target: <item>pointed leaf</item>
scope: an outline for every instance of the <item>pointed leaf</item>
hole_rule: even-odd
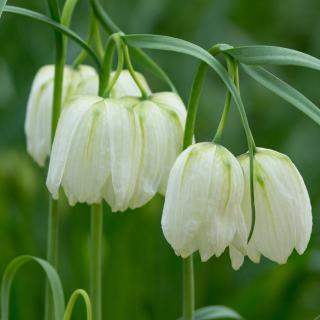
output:
[[[5,271],[2,279],[1,288],[1,320],[9,320],[10,293],[13,280],[15,276],[17,271],[27,263],[31,262],[35,262],[42,267],[46,274],[47,279],[51,289],[53,300],[54,316],[54,320],[59,320],[63,319],[65,304],[64,295],[60,279],[57,273],[53,267],[46,261],[42,259],[27,255],[16,257],[10,264],[9,264]]]
[[[244,46],[242,47],[237,47],[225,50],[224,52],[228,53],[241,63],[252,65],[266,65],[264,64],[273,65],[291,65],[304,67],[313,69],[320,70],[320,60],[310,55],[294,50],[286,48],[271,46]]]
[[[50,26],[54,29],[69,37],[77,43],[90,54],[99,69],[101,68],[101,64],[99,59],[96,54],[82,38],[70,29],[40,13],[19,7],[6,5],[4,8],[3,12],[12,13],[20,15],[34,19]],[[1,11],[1,4],[0,9]]]
[[[320,125],[320,109],[312,102],[306,97],[297,90],[270,72],[261,67],[257,67],[245,66],[243,64],[243,68],[246,73],[262,85],[287,101],[305,114],[318,124]]]

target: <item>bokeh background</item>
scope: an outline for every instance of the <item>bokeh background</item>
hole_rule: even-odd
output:
[[[248,260],[238,272],[232,271],[227,251],[219,258],[214,258],[203,264],[195,254],[196,307],[214,304],[227,305],[236,309],[248,320],[311,320],[320,313],[320,223],[319,219],[320,201],[320,168],[319,127],[297,110],[241,73],[242,94],[257,145],[278,150],[289,155],[304,176],[313,203],[314,225],[312,240],[304,256],[293,254],[286,265],[280,266],[265,260],[257,266]],[[21,17],[4,15],[0,23],[0,275],[14,257],[25,253],[45,257],[48,196],[44,183],[46,172],[38,167],[25,152],[24,120],[28,95],[34,74],[42,65],[52,63],[54,59],[53,32],[41,24]],[[189,40],[207,48],[216,43],[222,42],[234,45],[265,44],[289,47],[320,57],[320,0],[272,0],[266,1],[244,0],[108,0],[103,3],[112,17],[126,33],[150,33],[165,34]],[[161,232],[160,223],[163,198],[158,196],[146,206],[133,212],[113,214],[105,204],[104,237],[104,263],[103,296],[105,319],[120,320],[178,319],[181,309],[181,262],[166,242]],[[61,205],[60,259],[59,270],[67,298],[75,288],[88,288],[88,262],[89,210],[84,204],[70,209],[64,199]],[[12,293],[12,319],[41,319],[43,313],[44,277],[37,266],[29,265],[17,275]],[[203,141],[212,139],[223,104],[225,89],[213,72],[209,72],[203,93],[196,129],[196,140]],[[169,74],[186,103],[192,81],[198,62],[189,57],[165,52],[150,52]],[[272,69],[279,75],[320,105],[320,73],[292,66]],[[237,112],[233,107],[222,142],[237,155],[246,151],[245,139]],[[80,1],[72,23],[73,28],[85,38],[89,10],[87,1]],[[8,4],[15,4],[47,13],[45,1],[26,0],[12,1]],[[144,72],[154,91],[166,90],[165,86],[145,70],[136,68]],[[79,51],[76,45],[70,44],[69,63]],[[79,303],[75,319],[84,319],[83,308]]]

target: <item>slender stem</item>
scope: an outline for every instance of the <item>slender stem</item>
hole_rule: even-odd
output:
[[[173,92],[177,92],[176,88],[168,76],[160,66],[152,59],[145,53],[142,50],[135,47],[131,47],[130,50],[136,61],[145,66],[157,76],[165,82],[166,82]],[[108,34],[119,32],[123,33],[121,29],[114,23],[98,0],[90,0],[91,6],[97,18],[100,22],[102,26]]]
[[[99,25],[97,20],[94,14],[93,13],[93,18],[94,24],[93,22],[94,32],[95,44],[97,49],[98,55],[102,60],[105,53],[105,51],[104,46],[101,40],[101,35]]]
[[[256,146],[252,135],[250,130],[251,138],[248,142],[250,161],[249,165],[250,175],[250,193],[251,215],[251,225],[247,241],[248,243],[251,239],[254,231],[256,215],[255,202],[254,181],[254,158],[256,151]],[[240,83],[238,67],[238,63],[234,60],[235,70],[235,83],[240,95]]]
[[[103,65],[103,70],[100,76],[99,90],[100,96],[107,97],[109,93],[117,81],[123,68],[124,62],[123,43],[120,35],[117,33],[109,37],[107,44]],[[111,81],[110,81],[110,74],[112,69],[112,65],[115,45],[117,49],[118,59],[118,63],[116,71]]]
[[[124,56],[126,63],[128,69],[130,74],[134,80],[138,87],[141,93],[142,97],[146,99],[148,97],[148,93],[140,82],[136,74],[132,65],[129,53],[128,47],[126,46],[125,45],[124,52]]]
[[[62,99],[63,81],[64,66],[66,53],[65,42],[61,33],[59,32],[55,32],[56,54],[55,67],[54,86],[52,106],[51,138],[51,141],[53,141],[61,110]],[[51,198],[50,201],[48,223],[47,248],[47,261],[57,269],[58,265],[58,241],[59,227],[58,202]],[[49,320],[53,318],[52,296],[47,282],[46,288],[45,301],[45,319]],[[56,0],[48,0],[51,16],[56,22],[60,22],[60,11],[58,3]]]
[[[48,218],[48,223],[47,246],[47,260],[53,267],[57,269],[58,265],[58,252],[59,218],[58,205],[58,201],[53,199],[50,197],[49,213]],[[48,283],[46,283],[45,304],[45,319],[50,320],[48,319],[53,319],[53,304],[51,291]]]
[[[231,102],[231,94],[229,90],[227,90],[224,107],[222,116],[219,123],[213,142],[218,143],[220,140],[226,124],[227,119],[229,114]],[[230,59],[226,59],[227,61],[229,75],[232,80],[234,80],[235,75],[234,64],[232,60]]]
[[[192,255],[187,258],[183,260],[183,320],[193,320],[194,310],[194,278],[193,261],[193,257]]]
[[[183,145],[183,149],[185,149],[192,144],[194,131],[197,112],[201,93],[205,77],[207,69],[207,64],[201,63],[198,68],[192,87],[189,99],[187,113],[186,123],[185,127]]]
[[[86,309],[86,319],[88,320],[92,320],[92,310],[91,303],[90,299],[88,295],[85,290],[80,289],[76,289],[71,296],[67,305],[66,308],[64,316],[64,320],[70,320],[72,316],[74,306],[79,297],[82,297],[84,301]]]
[[[102,320],[102,248],[103,226],[103,208],[102,204],[95,204],[91,206],[91,256],[90,263],[91,261],[90,276],[90,294],[92,305],[93,316],[93,320]]]

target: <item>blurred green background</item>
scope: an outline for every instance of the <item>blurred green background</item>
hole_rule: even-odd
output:
[[[286,265],[280,266],[265,260],[257,266],[248,260],[238,272],[232,270],[227,252],[220,257],[203,264],[195,254],[196,307],[214,304],[223,304],[235,308],[247,319],[264,320],[299,320],[312,319],[320,313],[320,225],[319,216],[320,202],[319,127],[301,113],[241,73],[242,94],[257,145],[278,150],[289,155],[304,176],[313,203],[314,225],[312,240],[304,256],[293,254]],[[53,34],[48,28],[25,18],[5,14],[0,23],[0,254],[0,274],[16,255],[27,254],[45,257],[48,196],[44,183],[46,173],[35,164],[26,153],[23,128],[27,99],[34,73],[43,65],[54,61]],[[216,43],[223,42],[234,45],[249,44],[283,45],[320,57],[320,0],[271,0],[267,1],[245,0],[108,0],[103,3],[112,17],[126,33],[154,33],[175,36],[197,43],[207,48]],[[112,214],[105,204],[105,217],[103,298],[105,319],[119,320],[176,319],[181,315],[181,263],[163,237],[160,226],[163,199],[159,196],[144,207],[133,212]],[[83,204],[70,209],[65,201],[61,204],[60,261],[59,270],[67,298],[75,288],[88,288],[88,259],[89,209]],[[36,266],[30,265],[18,274],[12,293],[12,319],[41,319],[43,314],[44,276]],[[203,94],[196,130],[197,141],[203,141],[212,139],[223,104],[225,89],[213,72],[209,72]],[[192,81],[198,62],[189,57],[163,52],[150,52],[169,74],[186,103]],[[274,68],[275,72],[320,105],[320,76],[317,72],[300,68]],[[245,139],[237,112],[233,108],[222,142],[237,155],[246,151]],[[76,31],[85,37],[89,10],[87,1],[80,1],[72,25]],[[8,4],[15,4],[43,12],[47,11],[45,1],[26,0],[12,1]],[[144,72],[154,91],[166,90],[165,86],[146,71],[136,68]],[[69,53],[71,62],[80,49],[71,43]],[[85,319],[82,307],[79,303],[75,319]]]

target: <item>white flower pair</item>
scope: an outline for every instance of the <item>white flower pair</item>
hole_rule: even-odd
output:
[[[310,238],[312,226],[312,216],[309,196],[301,175],[288,157],[275,151],[258,148],[254,158],[254,182],[256,217],[255,227],[251,240],[247,244],[248,232],[251,226],[250,182],[249,155],[245,154],[236,159],[227,149],[219,145],[211,143],[198,143],[186,149],[177,159],[170,174],[162,220],[162,226],[165,237],[177,254],[186,257],[198,250],[203,261],[208,260],[212,255],[220,256],[226,248],[229,247],[233,268],[238,269],[242,264],[246,254],[253,262],[259,262],[261,254],[278,263],[285,263],[295,247],[300,255],[305,251]]]
[[[44,166],[46,158],[50,155],[51,143],[51,130],[52,108],[54,77],[54,65],[48,65],[41,68],[38,72],[33,82],[27,105],[27,110],[25,124],[25,128],[27,147],[29,153],[40,166]],[[82,65],[75,69],[65,65],[64,74],[62,98],[62,106],[64,107],[73,96],[78,95],[95,95],[98,93],[99,79],[95,69],[89,66]],[[140,91],[127,70],[124,70],[121,74],[111,92],[109,97],[116,98],[128,95],[133,96],[140,96]],[[139,80],[148,88],[143,76],[137,73]],[[111,80],[114,74],[115,73],[111,73]]]
[[[64,98],[63,110],[60,117],[51,153],[47,183],[47,187],[56,200],[59,196],[59,189],[62,185],[71,206],[78,202],[84,202],[89,204],[98,203],[104,198],[115,212],[143,206],[158,192],[164,195],[170,170],[178,155],[182,150],[183,131],[186,114],[185,106],[179,96],[171,92],[165,92],[152,94],[143,76],[137,75],[146,92],[150,94],[149,99],[141,99],[139,89],[127,70],[122,72],[110,94],[110,98],[105,99],[97,96],[98,84],[97,75],[93,78],[82,77],[80,82],[70,78],[70,73],[74,78],[79,79],[78,72],[66,67],[64,89],[64,94],[68,93],[69,99]],[[42,165],[50,150],[50,130],[53,69],[51,66],[48,71],[41,69],[35,80],[29,101],[26,124],[27,144],[35,147],[29,151]],[[43,92],[38,88],[42,85],[50,86],[50,90]],[[46,117],[45,123],[39,123],[39,117]],[[68,82],[74,89],[69,93]],[[82,90],[85,83],[86,90]],[[37,130],[37,135],[33,130]]]

